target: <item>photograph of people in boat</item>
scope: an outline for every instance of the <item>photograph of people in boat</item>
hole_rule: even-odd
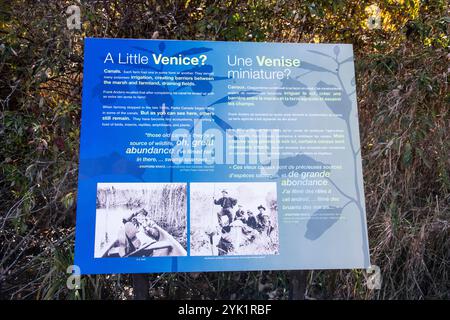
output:
[[[187,212],[186,183],[99,183],[97,187],[95,253],[95,258],[115,258],[171,256],[187,256],[186,218]]]
[[[279,248],[278,217],[276,183],[190,183],[190,223],[191,255],[198,256],[253,255],[271,255],[278,254]]]

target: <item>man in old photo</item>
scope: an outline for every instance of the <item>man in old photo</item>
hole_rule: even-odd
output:
[[[222,198],[218,199],[217,200],[213,198],[214,204],[216,205],[220,205],[222,209],[218,214],[218,218],[219,224],[222,228],[223,227],[222,218],[225,214],[228,218],[228,224],[230,224],[233,220],[233,215],[231,211],[233,207],[237,204],[237,200],[228,196],[228,193],[226,189],[222,190]]]

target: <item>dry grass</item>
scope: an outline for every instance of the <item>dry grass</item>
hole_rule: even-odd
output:
[[[133,294],[129,275],[120,275],[83,277],[80,292],[67,290],[65,269],[73,262],[73,251],[82,64],[82,36],[146,38],[268,41],[327,42],[352,42],[355,47],[364,176],[372,263],[381,267],[383,279],[381,290],[370,290],[366,287],[364,273],[360,270],[310,272],[308,276],[307,297],[313,299],[331,298],[338,299],[450,299],[450,156],[450,125],[448,83],[448,16],[446,1],[429,1],[427,5],[412,8],[388,5],[389,1],[380,1],[381,8],[392,16],[385,29],[369,31],[362,27],[365,20],[364,2],[348,1],[332,9],[324,5],[312,9],[307,1],[251,1],[219,2],[207,5],[204,1],[169,1],[157,3],[135,0],[127,6],[119,5],[120,1],[92,1],[82,7],[83,31],[65,29],[65,9],[72,1],[17,1],[13,4],[2,4],[0,10],[1,61],[0,70],[1,133],[0,204],[0,299],[127,299]],[[229,272],[219,273],[151,275],[151,292],[154,299],[181,298],[283,299],[288,297],[289,278],[286,272]]]

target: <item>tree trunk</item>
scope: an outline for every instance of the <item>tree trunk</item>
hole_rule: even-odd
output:
[[[296,271],[291,271],[290,270],[289,275],[291,279],[290,283],[289,298],[291,300],[304,300],[306,291],[308,270],[294,270]]]
[[[146,274],[133,274],[132,276],[133,288],[134,299],[137,300],[147,300],[150,298],[149,289],[149,276]]]

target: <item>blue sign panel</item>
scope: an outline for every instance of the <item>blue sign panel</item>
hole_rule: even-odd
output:
[[[345,44],[306,44],[108,39],[86,38],[85,49],[75,262],[83,274],[261,270],[365,268],[370,266],[364,200],[352,45]]]

